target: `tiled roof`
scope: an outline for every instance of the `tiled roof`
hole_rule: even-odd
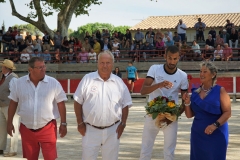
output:
[[[206,27],[214,27],[225,26],[226,24],[226,20],[229,19],[231,23],[234,23],[236,27],[237,26],[240,26],[240,13],[225,13],[221,14],[207,14],[191,15],[187,15],[167,16],[151,16],[132,27],[131,26],[130,30],[135,30],[138,28],[142,29],[140,30],[145,30],[151,27],[154,29],[174,29],[181,18],[188,28],[193,28],[198,18],[201,18],[202,20],[206,25]]]

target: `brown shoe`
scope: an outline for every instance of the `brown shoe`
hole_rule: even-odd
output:
[[[17,152],[7,152],[9,153],[4,153],[4,155],[2,156],[7,157],[12,157],[17,155]]]

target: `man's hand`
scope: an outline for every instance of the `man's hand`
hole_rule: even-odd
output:
[[[59,130],[60,137],[63,138],[67,133],[67,126],[63,125],[60,125]]]
[[[86,130],[86,124],[84,123],[80,124],[82,125],[78,125],[78,129],[79,133],[83,136],[85,136]]]
[[[12,123],[10,124],[8,124],[7,127],[7,132],[12,138],[13,136],[12,132],[13,133],[15,133],[15,129]]]
[[[166,118],[163,120],[163,121],[167,123],[168,126],[170,124],[174,121],[171,121]]]
[[[124,130],[125,126],[124,125],[123,126],[121,122],[118,126],[117,130],[116,131],[117,135],[118,133],[118,138],[117,136],[118,140],[121,136]]]
[[[164,88],[169,89],[173,87],[173,83],[172,83],[168,81],[164,81],[160,83],[159,84],[159,88]]]

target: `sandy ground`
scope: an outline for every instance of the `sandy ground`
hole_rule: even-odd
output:
[[[133,98],[134,106],[130,110],[128,119],[127,126],[124,133],[121,138],[121,141],[119,155],[119,160],[136,160],[139,158],[141,143],[141,138],[142,134],[145,111],[143,106],[145,105],[145,98]],[[58,160],[77,160],[81,159],[81,135],[77,132],[76,127],[76,120],[74,111],[73,106],[73,101],[66,102],[67,109],[68,135],[64,138],[58,138],[57,146],[58,154]],[[239,160],[240,154],[240,116],[240,112],[239,99],[237,103],[232,103],[232,116],[229,120],[229,143],[227,155],[227,160]],[[179,120],[179,124],[177,146],[175,152],[175,160],[189,160],[189,150],[190,146],[189,141],[192,119],[187,119],[184,115]],[[160,131],[156,139],[154,147],[152,156],[152,160],[163,160],[163,135],[161,131]],[[0,157],[0,160],[21,160],[22,155],[21,144],[21,138],[19,135],[19,147],[17,156],[9,158]],[[43,160],[41,153],[38,159]],[[101,159],[101,153],[99,153],[99,160]]]

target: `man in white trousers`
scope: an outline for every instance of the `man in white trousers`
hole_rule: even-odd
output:
[[[8,97],[10,93],[12,85],[17,79],[18,77],[12,70],[16,69],[13,62],[10,60],[6,59],[0,64],[2,72],[2,76],[0,82],[0,154],[4,154],[2,155],[6,157],[11,157],[17,155],[18,141],[19,129],[18,131],[19,125],[19,116],[15,113],[13,120],[13,125],[16,127],[15,132],[11,138],[10,137],[10,142],[7,146],[7,129],[8,111],[10,99]],[[6,149],[6,145],[7,147],[6,153],[4,153],[5,148]]]
[[[176,67],[179,60],[179,49],[175,46],[169,46],[166,51],[165,57],[166,61],[165,65],[159,64],[161,65],[155,65],[151,66],[147,74],[147,76],[142,87],[141,92],[142,95],[149,94],[149,101],[150,101],[158,96],[163,96],[167,97],[171,96],[173,100],[177,103],[178,101],[178,94],[180,90],[182,95],[187,91],[188,87],[188,83],[187,74],[181,70]],[[140,160],[150,160],[152,152],[155,139],[160,129],[155,124],[155,120],[152,119],[152,117],[146,116],[145,121],[142,138],[142,145],[141,149]],[[167,126],[162,129],[164,136],[164,160],[174,160],[174,153],[176,145],[177,136],[178,122],[173,122],[166,120]],[[185,110],[182,108],[181,113]]]
[[[114,61],[114,57],[111,52],[106,50],[102,52],[98,55],[98,70],[92,73],[86,74],[80,82],[74,95],[74,107],[78,125],[78,130],[82,136],[82,160],[97,160],[98,153],[101,147],[103,160],[118,160],[119,140],[125,128],[128,115],[128,109],[132,106],[132,102],[130,94],[127,87],[122,80],[122,79],[112,73]]]

